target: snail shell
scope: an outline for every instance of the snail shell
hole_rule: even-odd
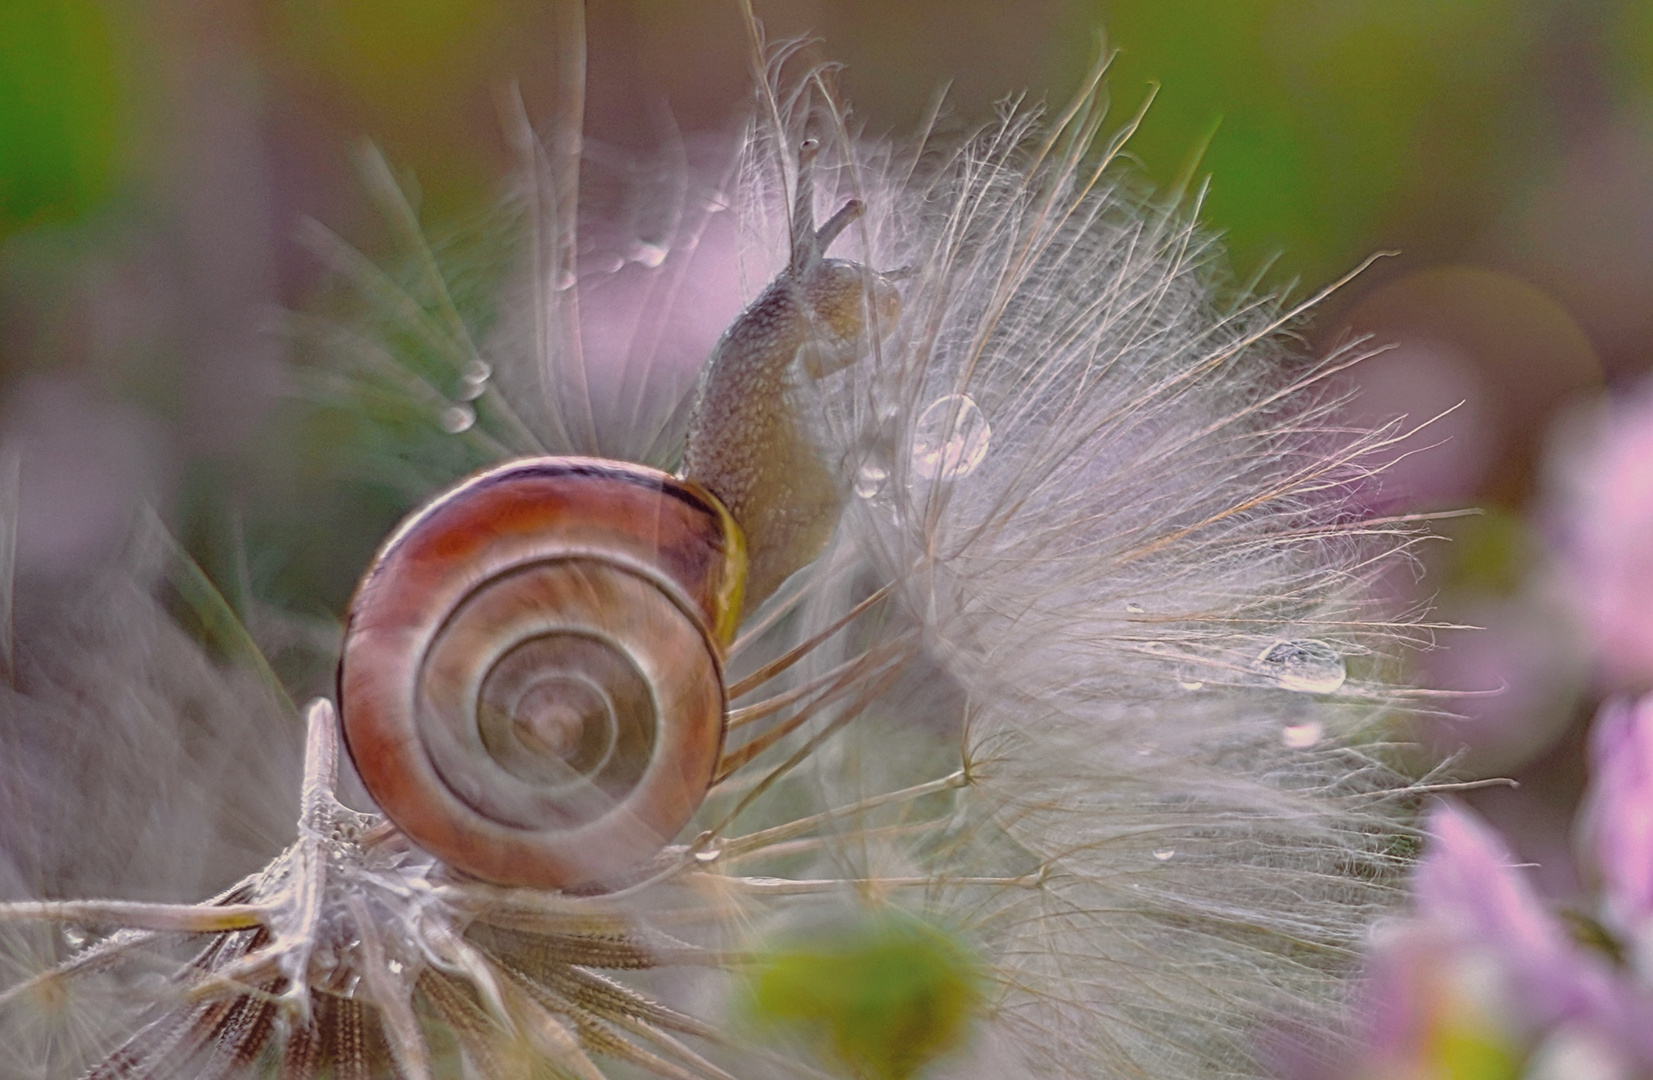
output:
[[[413,515],[386,541],[352,601],[339,678],[342,724],[350,753],[369,791],[393,823],[453,867],[494,883],[555,888],[607,880],[646,861],[682,829],[704,798],[721,751],[725,706],[721,661],[739,616],[745,560],[743,535],[723,506],[698,485],[642,466],[583,458],[549,458],[514,462],[474,476]]]

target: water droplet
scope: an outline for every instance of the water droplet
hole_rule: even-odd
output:
[[[62,935],[69,948],[78,949],[85,945],[88,939],[88,933],[78,927],[63,927]]]
[[[461,388],[457,397],[464,402],[472,401],[480,397],[486,390],[486,384],[492,374],[491,365],[480,359],[473,359],[465,367],[461,374]]]
[[[1323,725],[1316,720],[1283,726],[1281,734],[1283,744],[1292,749],[1302,749],[1311,747],[1320,741],[1324,733]]]
[[[651,269],[660,266],[664,261],[669,253],[669,248],[663,245],[650,242],[638,242],[630,253],[631,260]]]
[[[387,966],[390,972],[394,975],[399,975],[404,971],[404,966],[401,961],[394,959],[387,960]]]
[[[722,855],[722,843],[714,843],[694,853],[695,861],[702,864],[709,864],[715,862]]]
[[[467,404],[456,404],[446,409],[441,413],[440,422],[442,429],[451,434],[458,434],[467,431],[474,425],[476,418],[475,410]]]
[[[1132,602],[1125,605],[1125,611],[1132,614],[1143,614],[1147,611],[1144,606],[1140,604]]]
[[[1277,641],[1269,645],[1260,656],[1258,662],[1262,669],[1282,688],[1305,693],[1333,693],[1346,681],[1346,668],[1343,658],[1332,644],[1316,639],[1291,641]]]
[[[1179,678],[1176,683],[1181,689],[1191,692],[1203,689],[1204,685],[1203,680],[1188,678]]]
[[[888,477],[887,470],[877,464],[869,463],[862,466],[857,474],[854,486],[854,490],[857,496],[863,499],[871,499],[883,489]]]
[[[1171,860],[1176,855],[1175,848],[1166,848],[1156,850],[1152,853],[1154,858],[1159,861],[1164,862]]]
[[[915,472],[925,479],[954,479],[967,476],[977,468],[987,455],[991,437],[991,427],[972,398],[963,394],[945,396],[931,403],[918,418],[912,444],[912,465]]]

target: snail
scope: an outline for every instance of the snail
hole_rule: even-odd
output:
[[[825,258],[826,248],[863,210],[851,199],[817,230],[812,216],[814,139],[800,147],[789,265],[729,327],[713,351],[690,423],[682,476],[624,462],[572,457],[530,458],[507,463],[465,480],[408,517],[382,545],[351,601],[338,681],[341,721],[348,750],[370,794],[396,827],[450,866],[487,882],[551,889],[600,884],[648,862],[686,825],[716,777],[728,707],[722,664],[740,619],[822,551],[834,528],[845,493],[795,400],[800,378],[819,378],[856,360],[869,313],[879,323],[896,315],[900,298],[887,279],[855,263]]]

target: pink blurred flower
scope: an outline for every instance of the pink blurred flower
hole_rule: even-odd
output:
[[[1611,685],[1645,687],[1653,683],[1653,382],[1632,395],[1606,403],[1592,422],[1579,422],[1562,432],[1555,462],[1559,548],[1574,601],[1593,638],[1602,672]]]
[[[1493,958],[1509,995],[1510,1021],[1526,1031],[1534,1031],[1563,1020],[1588,1018],[1610,1010],[1612,972],[1602,957],[1584,951],[1533,891],[1500,838],[1471,811],[1446,803],[1429,818],[1430,846],[1418,869],[1414,883],[1417,917],[1435,928],[1456,948]]]
[[[1426,736],[1442,758],[1457,754],[1459,774],[1480,777],[1508,775],[1552,747],[1572,724],[1576,702],[1588,683],[1591,654],[1569,603],[1548,587],[1528,587],[1511,596],[1480,592],[1446,596],[1438,610],[1443,621],[1459,624],[1436,631],[1436,649],[1418,658],[1418,669],[1425,685],[1462,694],[1451,701],[1451,714],[1430,719]]]
[[[1635,966],[1644,979],[1653,974],[1653,955],[1644,955],[1653,945],[1648,935],[1653,931],[1653,694],[1636,701],[1612,700],[1600,710],[1591,735],[1590,759],[1594,778],[1579,816],[1578,833],[1581,860],[1592,869],[1602,885],[1602,919],[1627,942]]]
[[[1618,1080],[1653,1075],[1653,694],[1638,701],[1610,701],[1597,716],[1591,742],[1592,781],[1577,823],[1579,859],[1593,866],[1599,890],[1584,908],[1564,915],[1545,904],[1501,838],[1471,811],[1449,802],[1437,807],[1426,820],[1427,848],[1415,874],[1413,916],[1382,928],[1374,941],[1364,992],[1366,1023],[1355,1049],[1326,1071],[1297,1073],[1327,1080],[1452,1080],[1470,1075],[1540,1080]]]

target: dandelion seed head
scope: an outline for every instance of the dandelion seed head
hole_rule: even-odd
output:
[[[1361,516],[1355,484],[1383,454],[1383,435],[1333,440],[1323,431],[1334,402],[1319,386],[1348,356],[1311,361],[1288,355],[1270,336],[1285,313],[1255,299],[1219,300],[1211,247],[1181,209],[1153,203],[1081,150],[1063,157],[1038,113],[1009,113],[1001,124],[912,168],[896,148],[846,148],[815,177],[820,207],[854,196],[868,211],[846,235],[853,258],[875,268],[904,267],[901,321],[817,401],[831,446],[893,484],[851,505],[824,563],[857,557],[897,584],[900,611],[936,673],[966,701],[962,734],[972,777],[961,812],[979,831],[949,850],[954,866],[1041,867],[1042,888],[944,892],[936,911],[965,912],[1001,966],[986,1025],[1033,1070],[1059,1075],[1206,1075],[1244,1059],[1248,1021],[1230,1002],[1247,998],[1264,1011],[1331,1017],[1341,997],[1338,955],[1389,902],[1397,863],[1380,837],[1395,825],[1382,793],[1395,781],[1381,760],[1358,749],[1391,708],[1382,664],[1407,631],[1380,623],[1366,587],[1399,535],[1357,540],[1346,527]],[[930,402],[969,401],[992,434],[974,468],[929,485],[911,448],[942,443],[921,430]],[[881,764],[900,759],[900,726],[869,724],[852,734],[857,750],[815,760],[814,782],[848,800]],[[776,153],[759,136],[750,152],[755,231],[779,231]],[[791,124],[842,130],[827,105]],[[1304,702],[1299,695],[1336,693],[1346,701]]]

